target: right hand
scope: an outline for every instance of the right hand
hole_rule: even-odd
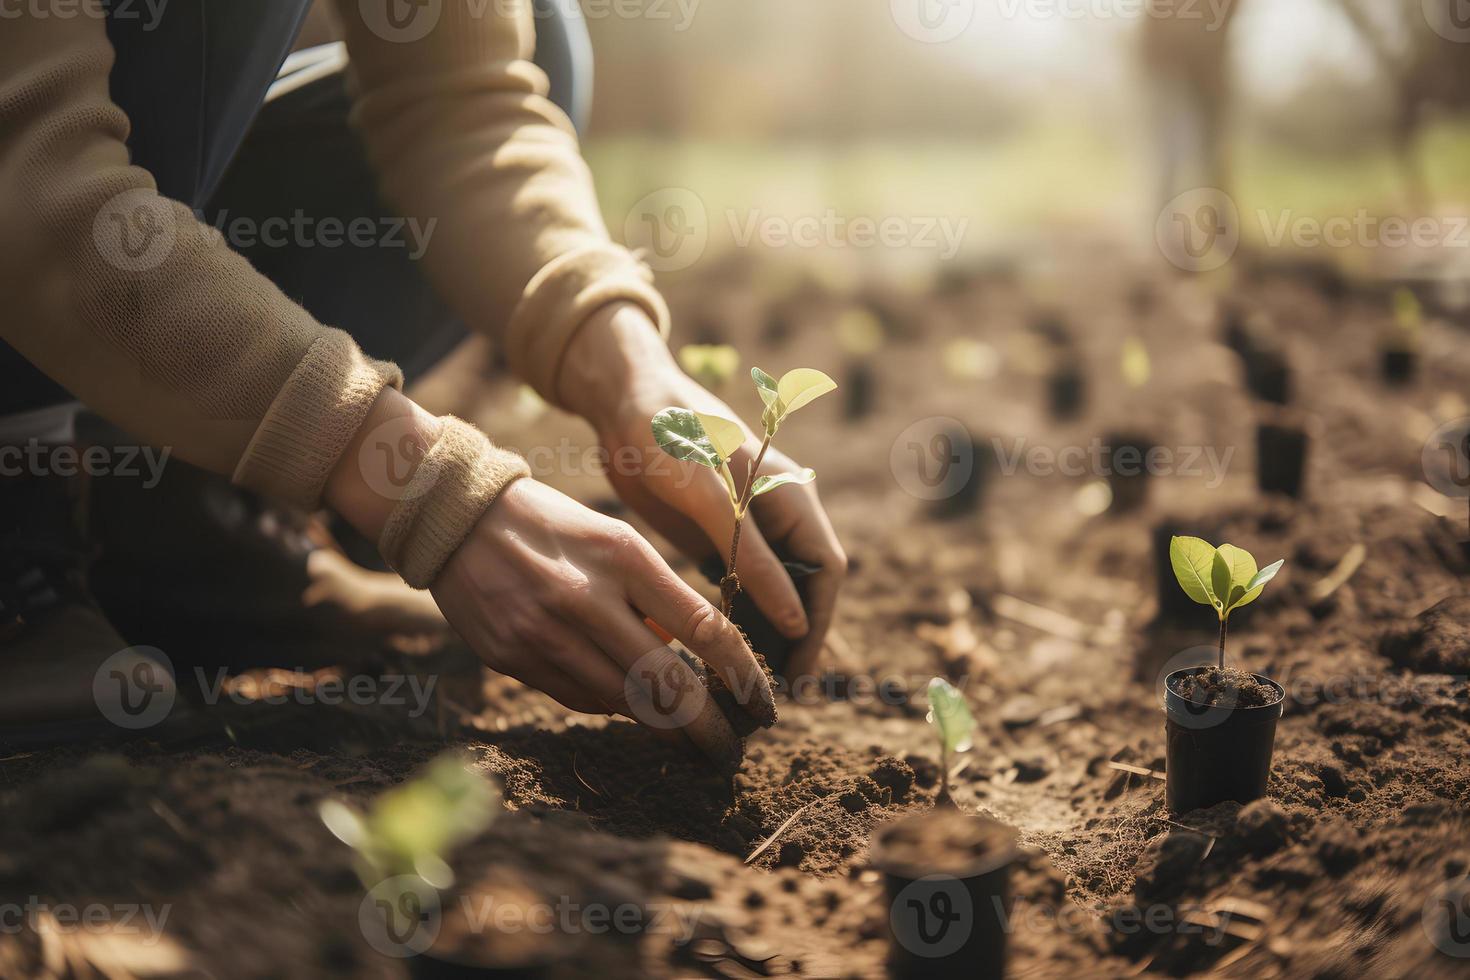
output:
[[[653,547],[628,525],[596,513],[544,484],[523,477],[503,490],[444,569],[431,591],[448,621],[488,665],[546,693],[573,711],[624,714],[654,728],[678,728],[714,760],[732,768],[739,761],[739,743],[730,725],[694,673],[644,622],[645,616],[679,639],[691,652],[713,668],[754,718],[764,723],[774,721],[775,709],[769,682],[737,630],[716,609],[674,573]]]

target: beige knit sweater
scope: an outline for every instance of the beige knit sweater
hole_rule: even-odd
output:
[[[317,504],[327,477],[384,385],[402,385],[396,366],[366,358],[347,334],[315,322],[178,203],[160,199],[149,173],[128,164],[126,116],[109,100],[108,76],[113,56],[95,0],[83,0],[85,13],[70,17],[23,15],[0,22],[0,336],[98,412],[137,435],[246,486],[308,507]],[[418,41],[382,37],[366,24],[358,0],[338,0],[358,93],[354,110],[386,198],[406,216],[437,221],[423,261],[438,289],[468,323],[497,336],[514,371],[552,400],[559,362],[573,333],[598,307],[621,300],[640,304],[664,331],[668,315],[645,266],[608,238],[572,128],[546,96],[547,79],[528,59],[535,43],[529,0],[476,4],[444,0],[436,27]]]

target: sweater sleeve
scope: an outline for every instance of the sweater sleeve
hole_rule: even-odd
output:
[[[532,62],[534,27],[530,0],[501,0],[488,4],[450,0],[418,6],[414,21],[400,26],[377,18],[383,6],[337,0],[357,87],[354,113],[387,199],[400,211],[432,229],[423,260],[431,279],[467,324],[500,340],[511,368],[548,400],[556,402],[555,382],[561,359],[573,334],[598,308],[620,300],[640,305],[666,336],[669,317],[647,266],[608,237],[571,122],[547,99],[548,79]]]
[[[346,333],[322,326],[289,300],[180,203],[160,197],[148,172],[128,164],[128,118],[109,98],[108,81],[113,55],[101,17],[86,14],[69,18],[28,15],[6,19],[0,36],[0,336],[93,409],[148,442],[171,446],[179,457],[214,471],[234,475],[238,483],[307,506],[316,504],[327,476],[385,385],[402,385],[396,366],[368,359]]]

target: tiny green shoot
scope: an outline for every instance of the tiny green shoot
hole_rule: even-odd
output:
[[[1225,645],[1230,612],[1254,602],[1283,566],[1285,560],[1279,560],[1263,569],[1258,569],[1255,559],[1246,551],[1227,543],[1216,548],[1200,538],[1175,535],[1170,543],[1170,561],[1177,580],[1187,595],[1197,603],[1209,606],[1215,610],[1219,621],[1219,667],[1223,670],[1225,663]]]
[[[454,877],[447,860],[451,849],[488,827],[500,803],[497,788],[484,776],[469,769],[458,753],[445,753],[430,763],[423,774],[378,796],[365,813],[336,800],[325,800],[318,811],[328,829],[357,853],[356,873],[368,889],[396,875],[415,875],[434,888],[443,890],[453,884]]]
[[[717,389],[723,386],[734,376],[740,365],[740,355],[733,346],[722,344],[695,344],[683,346],[678,352],[677,359],[683,370],[706,388]]]
[[[789,371],[778,380],[756,367],[750,373],[764,405],[762,420],[763,438],[754,459],[738,482],[729,462],[745,442],[745,430],[735,421],[678,407],[665,408],[653,417],[652,432],[661,450],[674,458],[714,469],[723,480],[735,520],[725,573],[720,583],[723,614],[729,617],[741,586],[736,571],[742,524],[753,498],[787,485],[809,484],[817,477],[812,469],[772,475],[756,475],[781,425],[794,412],[838,387],[828,375],[814,369],[802,368]]]
[[[941,747],[941,784],[940,799],[952,802],[949,789],[949,773],[955,753],[967,752],[972,748],[976,723],[961,692],[943,678],[935,677],[928,684],[930,707],[926,717],[939,735]]]

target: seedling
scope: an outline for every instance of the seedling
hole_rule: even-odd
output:
[[[739,487],[728,463],[745,441],[745,430],[735,421],[678,407],[665,408],[652,419],[653,434],[662,451],[674,458],[717,470],[724,482],[735,518],[725,574],[720,581],[722,611],[728,619],[741,586],[736,571],[742,524],[753,498],[790,484],[810,484],[816,477],[814,470],[756,476],[780,426],[792,413],[837,388],[836,382],[820,371],[803,367],[786,373],[779,381],[758,368],[752,368],[751,376],[765,407],[762,416],[763,438],[758,452]]]
[[[940,799],[952,801],[949,789],[949,773],[955,753],[968,752],[972,747],[976,723],[961,692],[946,680],[936,677],[929,682],[928,691],[930,706],[926,718],[939,735],[941,748],[941,782]]]
[[[682,369],[706,388],[713,389],[721,387],[733,377],[740,364],[740,355],[733,347],[723,344],[691,344],[680,348],[677,357]]]
[[[463,759],[453,752],[436,758],[421,776],[377,796],[366,814],[336,800],[326,800],[319,808],[320,817],[333,834],[357,852],[356,870],[365,887],[370,888],[395,875],[415,875],[433,888],[442,890],[453,884],[454,877],[446,857],[455,846],[483,830],[491,822],[498,804],[498,793],[491,781],[467,768]]]
[[[1171,564],[1180,586],[1193,601],[1214,608],[1219,620],[1219,669],[1224,669],[1228,619],[1232,612],[1255,601],[1285,563],[1279,560],[1259,571],[1255,560],[1247,551],[1226,543],[1216,548],[1200,538],[1184,536],[1174,536],[1170,545]]]

